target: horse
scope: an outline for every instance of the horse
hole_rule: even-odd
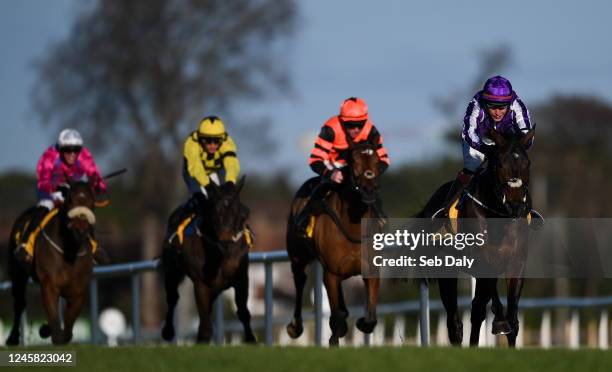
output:
[[[290,337],[297,338],[303,333],[302,314],[302,299],[307,276],[305,270],[308,264],[316,259],[322,264],[324,271],[324,283],[328,295],[331,311],[329,323],[332,333],[329,341],[329,345],[339,345],[339,337],[344,337],[347,332],[347,319],[349,314],[344,299],[341,282],[350,277],[361,274],[362,262],[360,239],[362,218],[382,218],[383,214],[377,202],[376,192],[379,173],[379,161],[375,145],[366,142],[350,145],[347,166],[343,168],[344,183],[333,187],[333,192],[328,193],[322,203],[322,211],[316,218],[312,238],[305,237],[298,232],[296,226],[296,219],[314,189],[321,181],[319,177],[309,179],[299,188],[292,202],[287,227],[286,239],[287,249],[290,259],[296,293],[294,315],[286,330]],[[356,323],[357,328],[365,333],[371,333],[376,325],[377,319],[376,309],[380,278],[363,278],[367,294],[367,309],[365,317],[359,318]]]
[[[167,311],[164,325],[162,329],[162,338],[167,341],[172,341],[176,335],[173,323],[174,311],[179,298],[178,287],[186,275],[192,280],[200,320],[197,337],[197,343],[209,343],[212,335],[212,323],[211,319],[212,305],[217,297],[226,289],[233,287],[235,291],[235,302],[237,309],[237,315],[244,328],[244,342],[255,344],[256,340],[250,325],[251,316],[247,306],[249,282],[248,269],[249,232],[246,226],[246,214],[238,196],[244,184],[244,175],[235,186],[231,183],[226,183],[221,187],[214,185],[208,202],[200,208],[200,218],[196,218],[198,235],[185,236],[182,245],[178,239],[165,239],[162,254],[162,265],[166,293]]]
[[[69,182],[69,189],[65,194],[65,201],[58,209],[57,213],[39,233],[34,244],[34,258],[30,267],[15,258],[13,253],[19,244],[18,237],[23,231],[30,218],[33,207],[27,210],[19,216],[12,228],[9,243],[9,275],[11,279],[14,310],[13,327],[5,344],[16,345],[20,342],[20,321],[22,313],[26,307],[25,291],[30,277],[40,283],[41,292],[47,323],[40,326],[39,333],[42,338],[51,337],[53,344],[65,344],[71,341],[73,325],[83,306],[94,264],[92,239],[94,235],[95,215],[95,197],[93,189],[94,182]],[[60,319],[60,308],[58,303],[60,296],[67,300],[63,316],[64,325],[62,330]]]
[[[491,299],[493,316],[492,332],[497,335],[506,334],[510,348],[515,346],[519,329],[518,312],[518,305],[524,283],[523,273],[525,260],[527,256],[527,219],[531,209],[531,201],[529,189],[530,160],[526,150],[535,133],[533,129],[522,136],[505,136],[494,130],[489,131],[489,137],[495,142],[495,150],[488,154],[484,171],[477,173],[470,187],[463,195],[458,207],[458,231],[476,228],[483,232],[487,225],[486,219],[490,219],[489,227],[500,228],[497,240],[473,252],[485,259],[488,269],[487,277],[476,278],[475,296],[472,300],[470,346],[477,346],[479,341],[480,327],[486,316],[486,306]],[[463,326],[457,310],[457,278],[437,278],[441,299],[447,314],[447,324],[449,339],[452,345],[460,345],[463,337]],[[437,189],[424,208],[416,217],[431,218],[444,207],[452,182],[448,182]],[[503,274],[506,278],[507,294],[507,312],[504,316],[504,308],[497,291],[497,277]]]

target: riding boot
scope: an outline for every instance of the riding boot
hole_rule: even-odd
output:
[[[331,188],[332,184],[330,180],[326,179],[322,179],[320,183],[313,189],[305,205],[295,218],[296,224],[296,231],[298,235],[305,236],[307,235],[306,230],[310,220],[310,216],[319,214],[321,212],[323,199]]]
[[[26,250],[26,246],[29,239],[31,235],[39,226],[49,211],[46,207],[41,206],[37,206],[33,211],[29,222],[27,227],[23,233],[20,239],[21,243],[14,253],[17,260],[23,262],[27,263],[31,262],[33,257],[29,255]]]
[[[443,205],[444,205],[443,212],[438,214],[436,213],[437,217],[442,218],[448,218],[450,209],[455,200],[460,197],[463,192],[467,187],[470,183],[473,177],[474,173],[464,167],[458,174],[456,179],[451,186]]]
[[[200,214],[201,210],[205,208],[205,204],[207,201],[205,194],[199,193],[194,193],[191,197],[184,205],[181,209],[179,214],[178,223],[180,223],[195,214],[196,215]]]

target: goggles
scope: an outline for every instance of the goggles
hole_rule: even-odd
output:
[[[509,104],[507,103],[493,102],[488,102],[484,104],[487,109],[501,109],[508,108],[509,106]]]
[[[219,144],[222,142],[222,138],[218,137],[199,137],[199,139],[200,143],[205,144]]]
[[[364,127],[365,123],[365,120],[360,120],[362,121],[345,121],[344,124],[345,128],[349,129],[353,129],[358,128],[360,129]]]
[[[75,153],[79,154],[82,149],[82,147],[80,146],[64,146],[59,149],[60,152],[65,153]]]

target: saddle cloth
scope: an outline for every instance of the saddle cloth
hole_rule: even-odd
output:
[[[26,243],[25,249],[27,253],[30,257],[34,257],[34,247],[36,240],[40,234],[43,230],[58,213],[59,209],[55,208],[50,211],[32,233],[28,239]],[[22,230],[18,230],[15,235],[15,241],[18,247],[22,243],[21,238]],[[98,245],[94,238],[90,238],[90,242],[92,249],[92,253],[96,253]],[[27,229],[28,225],[31,221],[27,221],[23,228],[23,230]]]
[[[466,196],[463,194],[457,198],[451,205],[450,209],[449,210],[449,221],[450,219],[452,233],[457,233],[458,226],[457,221],[457,220],[459,213],[458,205],[462,198]],[[532,217],[531,212],[527,215],[527,220],[528,224],[531,224]]]
[[[197,226],[200,218],[193,214],[181,221],[176,230],[171,236],[168,240],[171,244],[174,239],[178,239],[179,243],[182,245],[184,241],[185,237],[196,236],[201,236],[201,232],[199,230]],[[253,246],[253,235],[249,228],[245,226],[243,232],[243,236],[250,250]]]

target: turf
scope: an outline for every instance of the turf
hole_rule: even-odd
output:
[[[497,349],[421,348],[412,347],[392,348],[388,347],[372,348],[343,348],[337,349],[315,348],[278,347],[272,348],[260,346],[248,347],[213,347],[199,346],[187,347],[165,346],[144,346],[112,348],[85,346],[74,346],[60,349],[77,351],[77,369],[90,372],[99,371],[111,372],[124,371],[237,371],[245,372],[266,371],[349,371],[353,372],[364,371],[370,372],[397,371],[470,371],[503,370],[526,372],[531,371],[612,371],[612,351],[582,350],[577,351],[554,349],[550,350],[530,349],[521,350]],[[30,368],[10,368],[16,370]]]

